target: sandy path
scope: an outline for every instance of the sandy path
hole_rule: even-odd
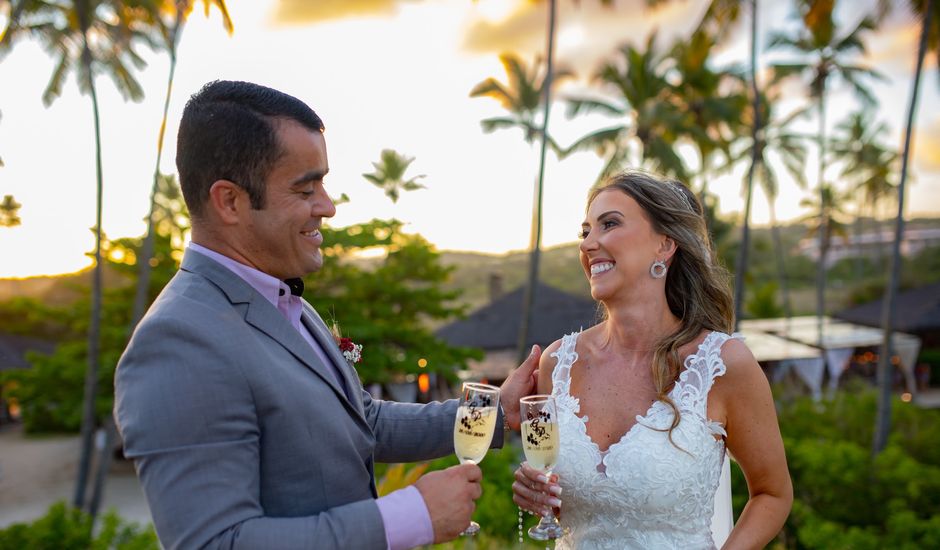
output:
[[[12,523],[31,521],[43,515],[51,504],[59,500],[72,501],[80,447],[79,436],[24,437],[19,426],[0,429],[0,529]],[[101,511],[113,508],[125,519],[140,523],[150,523],[149,510],[131,465],[123,461],[115,461],[112,466],[105,488]]]

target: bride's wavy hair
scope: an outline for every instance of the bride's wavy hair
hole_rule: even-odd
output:
[[[680,321],[680,328],[657,342],[652,363],[652,374],[658,400],[665,402],[675,413],[669,430],[669,440],[680,421],[679,410],[668,395],[678,378],[682,367],[678,349],[697,338],[703,330],[731,333],[734,327],[734,308],[728,271],[718,263],[709,236],[701,204],[695,195],[679,181],[658,178],[645,172],[631,171],[613,176],[603,184],[592,189],[589,195],[588,206],[603,191],[618,190],[628,195],[637,202],[655,231],[672,239],[678,246],[668,266],[665,284],[666,300],[671,311]]]

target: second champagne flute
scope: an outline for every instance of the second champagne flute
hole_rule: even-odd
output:
[[[499,388],[484,384],[467,382],[463,384],[461,399],[455,419],[454,434],[454,446],[457,457],[462,464],[470,463],[477,464],[484,458],[491,444],[495,429],[499,400]],[[472,535],[478,533],[480,525],[472,521],[462,535]]]
[[[559,436],[555,399],[549,395],[533,395],[520,399],[521,430],[523,449],[529,466],[543,473],[546,477],[550,477],[558,458],[559,448]],[[564,534],[564,530],[550,509],[547,515],[542,517],[539,523],[527,532],[532,539],[541,541],[559,538]]]

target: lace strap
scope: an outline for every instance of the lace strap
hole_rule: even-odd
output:
[[[557,396],[562,395],[569,395],[570,383],[570,371],[572,366],[578,359],[578,353],[575,351],[578,333],[570,333],[563,337],[559,349],[551,354],[557,361],[552,373],[553,389],[553,394]]]
[[[708,334],[704,340],[699,346],[697,352],[688,356],[685,361],[685,368],[679,377],[679,388],[677,402],[680,408],[700,414],[704,419],[707,409],[707,397],[715,379],[725,374],[727,369],[720,355],[720,350],[724,343],[730,339],[744,339],[740,333],[735,333],[731,335],[715,331]]]
[[[710,337],[712,342],[705,348],[705,352],[703,356],[703,367],[705,367],[705,382],[704,391],[707,395],[714,383],[715,379],[725,374],[727,369],[726,365],[720,356],[721,349],[725,342],[731,339],[736,339],[743,340],[743,336],[739,333],[734,333],[730,335],[716,331],[709,334],[703,344],[707,343]]]

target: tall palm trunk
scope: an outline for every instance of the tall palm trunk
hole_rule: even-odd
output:
[[[143,315],[148,303],[151,271],[150,261],[154,252],[154,215],[156,207],[155,203],[158,192],[160,176],[160,171],[169,106],[171,98],[177,61],[177,47],[179,36],[182,30],[183,18],[182,11],[177,7],[176,23],[171,31],[169,52],[170,64],[162,118],[158,138],[158,146],[152,186],[150,197],[150,205],[148,217],[147,232],[141,247],[140,256],[138,260],[138,280],[135,295],[131,322],[128,332],[132,332]]]
[[[853,262],[854,268],[852,277],[853,283],[857,283],[861,279],[863,268],[862,258],[864,253],[862,241],[863,232],[862,221],[864,214],[863,206],[859,204],[858,212],[853,224],[853,230],[856,241],[854,248],[854,257]]]
[[[904,196],[911,145],[914,120],[918,96],[921,73],[926,52],[932,12],[935,6],[935,0],[929,0],[924,17],[911,98],[909,105],[903,150],[901,173],[898,188],[898,209],[895,226],[895,236],[893,244],[891,269],[882,314],[883,338],[877,373],[879,388],[879,395],[873,445],[873,454],[878,454],[885,448],[890,429],[893,370],[890,360],[892,355],[891,340],[895,310],[895,303],[900,277],[900,247],[904,232]]]
[[[785,257],[783,249],[779,226],[775,212],[775,206],[772,198],[769,203],[772,242],[775,252],[778,276],[780,286],[785,318],[790,319],[792,315],[788,283],[785,262]]]
[[[823,340],[823,317],[825,313],[825,304],[826,266],[828,246],[829,221],[826,214],[826,201],[824,179],[826,150],[825,145],[825,79],[820,84],[818,103],[818,110],[819,124],[818,135],[819,155],[817,183],[819,187],[820,207],[818,233],[818,240],[819,252],[817,268],[816,293],[817,339],[817,345],[822,346]]]
[[[83,415],[81,428],[82,442],[79,466],[73,503],[76,508],[83,508],[85,499],[85,492],[90,465],[96,421],[95,414],[95,402],[97,387],[102,291],[102,266],[101,257],[103,182],[99,107],[92,69],[92,60],[88,40],[91,12],[88,0],[75,0],[82,34],[83,48],[81,60],[93,107],[96,156],[96,213],[95,236],[95,264],[93,276],[91,317],[88,338],[87,366],[84,387]]]
[[[702,181],[699,191],[699,201],[702,207],[704,217],[706,224],[706,228],[707,234],[711,235],[712,228],[713,224],[712,217],[707,199],[708,193],[708,182],[709,180],[707,172],[706,157],[700,152],[702,163],[701,173],[700,176]]]
[[[752,13],[751,17],[750,52],[750,77],[753,97],[752,104],[753,113],[751,162],[747,176],[745,207],[741,242],[738,255],[735,282],[734,302],[735,306],[735,329],[736,331],[742,317],[745,285],[745,278],[750,242],[750,233],[749,222],[753,190],[753,181],[758,161],[758,139],[761,125],[759,108],[760,102],[756,77],[757,4],[757,0],[751,0]]]
[[[556,0],[549,0],[549,6],[546,59],[547,63],[546,74],[543,84],[544,104],[538,177],[535,188],[531,234],[529,267],[527,285],[524,293],[523,310],[517,345],[517,351],[520,363],[525,358],[533,306],[537,289],[539,273],[544,174],[547,149],[549,116],[551,104],[551,90],[553,82],[553,57],[556,16]]]

